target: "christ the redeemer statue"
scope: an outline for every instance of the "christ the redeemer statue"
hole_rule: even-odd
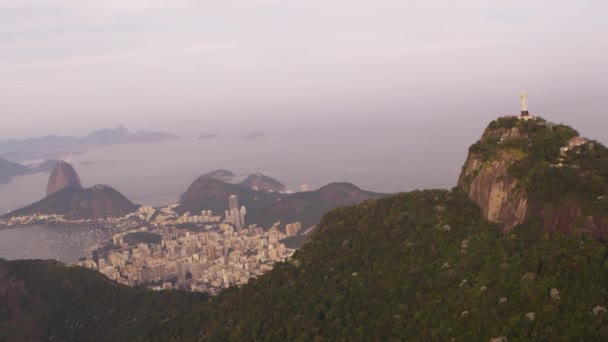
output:
[[[527,98],[528,100],[528,93],[525,91],[523,91],[521,95],[520,95],[522,107],[521,116],[529,116]]]

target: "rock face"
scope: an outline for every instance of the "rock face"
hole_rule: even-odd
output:
[[[501,153],[498,159],[489,163],[482,161],[477,155],[469,155],[462,172],[458,184],[459,186],[467,188],[468,196],[481,207],[483,217],[488,220],[502,224],[505,230],[509,230],[515,226],[524,222],[529,216],[528,197],[518,180],[508,174],[508,169],[517,158],[507,153]]]
[[[55,166],[52,171],[48,181],[47,190],[47,196],[68,187],[83,188],[79,177],[72,165],[66,162],[60,161]]]
[[[241,184],[242,186],[251,188],[258,191],[272,191],[277,192],[284,191],[286,188],[284,184],[277,180],[268,176],[264,175],[260,173],[256,173],[248,176]]]
[[[571,233],[575,231],[583,231],[602,237],[608,233],[608,213],[605,209],[603,195],[607,181],[597,169],[597,164],[605,163],[604,159],[590,160],[596,155],[604,155],[606,149],[599,144],[580,137],[577,132],[566,126],[553,125],[541,119],[524,122],[514,118],[502,118],[490,124],[477,144],[472,146],[459,178],[458,186],[464,189],[470,199],[480,206],[484,218],[499,224],[504,232],[509,232],[514,227],[531,219],[541,220],[545,232]],[[592,178],[599,192],[591,198],[583,198],[576,191],[580,184],[587,184]],[[581,160],[587,160],[590,165],[585,165]],[[570,188],[563,184],[569,184]]]

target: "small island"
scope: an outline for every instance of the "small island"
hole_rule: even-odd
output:
[[[251,132],[253,133],[249,133],[243,136],[242,135],[242,139],[247,140],[259,140],[267,137],[267,134],[260,132]]]

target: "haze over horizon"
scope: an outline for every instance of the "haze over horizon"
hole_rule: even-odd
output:
[[[364,127],[375,121],[385,121],[387,126],[441,127],[465,130],[462,144],[468,144],[493,117],[518,112],[518,94],[523,88],[529,90],[531,112],[581,129],[584,135],[607,141],[601,125],[608,103],[602,82],[608,75],[608,64],[603,60],[608,51],[608,41],[596,37],[608,34],[608,25],[603,17],[608,5],[601,1],[492,1],[470,0],[447,4],[441,1],[309,1],[240,0],[230,1],[72,1],[8,0],[0,2],[0,100],[3,116],[8,123],[0,133],[0,140],[52,134],[81,135],[95,129],[123,124],[133,130],[148,129],[197,134],[206,132],[209,127],[225,131],[237,124],[239,134],[255,130],[279,131],[323,126]]]
[[[608,99],[605,82],[608,77],[608,2],[603,0],[409,0],[0,0],[0,244],[0,341],[95,340],[222,341],[450,340],[503,342],[537,340],[608,341],[608,154]]]

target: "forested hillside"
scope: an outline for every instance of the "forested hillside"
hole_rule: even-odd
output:
[[[1,269],[3,290],[0,332],[12,339],[26,332],[20,328],[28,326],[42,338],[116,340],[251,340],[449,340],[470,341],[505,336],[511,341],[522,339],[555,339],[608,340],[605,286],[608,282],[606,261],[607,249],[604,243],[588,235],[545,235],[539,222],[530,222],[503,236],[492,223],[482,220],[477,206],[457,190],[412,192],[333,211],[324,218],[318,229],[291,261],[277,265],[273,271],[243,287],[229,290],[208,302],[205,296],[182,292],[154,293],[115,285],[96,273],[52,263],[24,262],[2,262]]]

